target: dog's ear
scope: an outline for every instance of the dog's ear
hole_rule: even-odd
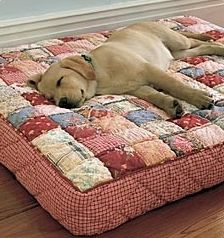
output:
[[[39,73],[37,74],[30,77],[32,78],[28,79],[27,84],[29,86],[32,88],[37,89],[37,86],[40,81],[41,81],[42,75],[43,74]]]
[[[93,67],[81,57],[77,55],[75,56],[71,56],[64,59],[60,62],[61,66],[64,68],[66,68],[71,69],[75,71],[81,75],[85,78],[89,80],[95,80],[95,73]]]

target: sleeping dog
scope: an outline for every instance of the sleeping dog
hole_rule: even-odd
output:
[[[224,46],[218,43],[199,40],[202,36],[195,34],[183,34],[176,32],[161,24],[156,22],[143,22],[135,24],[114,32],[107,41],[92,51],[87,55],[80,56],[76,55],[66,58],[57,63],[51,65],[45,73],[36,75],[28,80],[28,84],[38,90],[49,99],[54,99],[57,105],[67,108],[80,107],[87,100],[91,98],[95,95],[114,94],[129,94],[145,100],[152,103],[165,111],[173,117],[179,117],[183,112],[181,103],[178,99],[184,100],[200,109],[212,107],[212,98],[206,91],[195,89],[183,82],[169,75],[166,71],[173,59],[178,59],[190,56],[209,55],[213,54],[218,55],[224,55]]]

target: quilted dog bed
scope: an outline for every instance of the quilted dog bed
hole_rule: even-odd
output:
[[[215,104],[211,110],[201,110],[183,101],[185,113],[180,119],[172,119],[163,111],[151,104],[132,96],[124,95],[117,96],[109,95],[95,97],[85,103],[83,107],[71,110],[58,107],[34,90],[26,86],[25,82],[30,76],[39,72],[43,72],[53,63],[69,55],[85,53],[103,43],[109,36],[111,32],[100,32],[43,41],[33,44],[20,46],[15,48],[0,49],[0,162],[13,172],[21,183],[55,219],[75,235],[90,235],[110,230],[131,219],[155,208],[224,181],[224,57],[210,56],[191,57],[175,61],[170,66],[169,73],[195,88],[200,88],[209,91],[213,96]],[[224,29],[195,17],[181,17],[159,20],[173,29],[201,33],[209,36],[220,43],[224,42]]]

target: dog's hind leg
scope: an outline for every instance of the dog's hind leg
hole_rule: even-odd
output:
[[[207,35],[206,35],[199,33],[188,32],[182,31],[177,31],[178,33],[183,35],[187,37],[188,38],[196,39],[202,41],[206,41],[208,42],[212,40],[213,38]]]
[[[136,90],[134,90],[127,93],[129,94],[145,100],[152,103],[162,109],[166,111],[170,116],[175,117],[173,118],[179,117],[183,114],[183,110],[181,105],[179,101],[177,99],[158,91],[153,88],[149,86],[142,86]]]
[[[195,56],[208,55],[215,55],[224,56],[224,45],[213,43],[203,43],[194,40],[196,46],[193,48],[188,49],[184,50],[180,50],[171,52],[171,53],[175,59],[178,59],[187,57],[191,56],[191,57]]]
[[[154,66],[149,63],[148,62],[145,66],[146,68],[148,85],[152,85],[156,88],[161,89],[167,92],[168,94],[173,96],[173,97],[181,99],[187,101],[187,102],[192,104],[199,108],[203,109],[204,108],[210,108],[212,105],[212,99],[209,94],[205,91],[196,89],[194,89],[185,83],[171,76],[167,73],[160,69]]]
[[[171,52],[171,53],[189,49],[197,47],[203,45],[210,45],[222,48],[222,44],[214,42],[208,41],[212,39],[208,36],[206,36],[201,34],[186,32],[178,32],[161,25],[157,26],[157,31],[151,29],[152,32],[160,38],[165,45]],[[216,52],[216,50],[212,50],[212,52]]]

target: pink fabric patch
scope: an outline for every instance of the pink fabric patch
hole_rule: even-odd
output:
[[[122,138],[130,145],[136,144],[144,141],[149,140],[157,139],[157,136],[146,130],[142,128],[136,127],[132,127],[134,128],[127,129],[123,129],[116,131],[115,135]]]
[[[0,73],[1,77],[8,85],[12,84],[16,82],[17,83],[23,83],[27,80],[27,76],[24,73],[17,69],[13,67],[9,66],[5,66],[5,67],[0,68]]]
[[[112,135],[98,135],[100,136],[96,136],[95,138],[82,141],[82,145],[83,144],[87,147],[93,152],[95,156],[98,156],[102,154],[107,151],[113,150],[116,148],[123,147],[126,145],[127,145],[125,141],[120,138],[117,137]]]
[[[99,128],[102,129],[103,132],[110,133],[115,133],[118,131],[128,129],[137,127],[136,126],[136,125],[123,117],[118,115],[114,116],[109,116],[98,118],[100,119],[96,118],[92,123],[92,124],[95,128]]]
[[[182,134],[167,136],[169,137],[164,138],[164,143],[165,141],[176,154],[177,156],[181,156],[203,148],[202,144],[198,139],[191,136],[190,138],[188,135],[183,133]]]
[[[189,26],[192,25],[197,24],[197,21],[196,20],[189,17],[182,17],[180,18],[175,18],[175,21],[180,23],[185,26]]]
[[[224,66],[223,65],[216,62],[211,61],[208,61],[201,63],[196,66],[199,68],[205,69],[203,70],[209,74],[211,74],[221,69],[224,69]]]
[[[191,32],[198,33],[205,33],[209,31],[213,30],[213,28],[206,24],[204,24],[198,23],[200,24],[191,25],[186,27],[186,30]]]
[[[195,115],[188,114],[186,115],[185,115],[179,119],[171,120],[169,121],[171,121],[184,129],[187,130],[191,129],[191,128],[203,125],[209,123],[209,121],[205,119]]]
[[[106,117],[106,116],[108,117],[113,116],[113,112],[109,109],[103,108],[90,108],[88,111],[88,117],[93,117],[97,118]]]
[[[28,139],[30,141],[31,141],[38,136],[50,130],[58,127],[58,125],[48,118],[43,116],[39,116],[41,117],[37,117],[30,119],[20,126],[19,129]]]
[[[210,60],[209,58],[203,56],[200,56],[196,57],[187,57],[181,60],[185,62],[186,62],[190,64],[196,65],[204,62]]]
[[[224,83],[224,77],[218,76],[220,75],[212,74],[207,74],[203,76],[196,79],[198,81],[212,88],[222,83]]]
[[[79,53],[83,53],[85,51],[89,51],[95,48],[95,45],[86,40],[79,40],[72,42],[73,41],[67,42],[67,44],[68,46],[72,48],[74,52]]]
[[[99,131],[96,129],[92,127],[90,127],[86,125],[81,125],[79,126],[69,126],[64,130],[66,131],[77,140],[79,141],[82,140],[94,137],[98,134],[99,134]]]
[[[46,48],[55,55],[58,55],[63,53],[67,53],[74,52],[74,51],[71,47],[66,44],[62,44],[58,45],[54,45],[48,46]]]
[[[22,96],[27,100],[34,106],[39,105],[53,105],[54,103],[48,100],[42,95],[40,95],[40,94],[36,92],[31,92],[33,93],[24,93]]]
[[[166,160],[170,160],[177,156],[175,154],[167,144],[163,143],[163,141],[159,140],[154,140],[152,141],[147,141],[134,145],[133,147],[143,160],[147,166],[149,166],[165,162]]]
[[[212,30],[205,33],[205,34],[211,37],[215,40],[216,40],[220,39],[224,37],[224,33],[216,30]]]
[[[210,126],[205,126],[201,128],[197,128],[194,130],[190,131],[189,135],[193,135],[194,136],[200,140],[204,146],[204,147],[208,147],[213,146],[217,144],[222,143],[224,140],[224,132],[219,126],[215,125],[208,125]]]
[[[137,152],[131,151],[126,151],[125,148],[123,149],[117,149],[112,151],[108,151],[108,152],[100,156],[99,157],[100,160],[108,167],[112,174],[115,179],[121,175],[134,170],[145,167],[146,166],[145,164],[136,153]]]
[[[9,64],[16,68],[22,71],[27,77],[31,77],[31,76],[36,74],[39,73],[44,73],[46,70],[48,66],[49,65],[44,65],[37,62],[36,62],[30,60],[26,60],[22,61],[15,61]]]

